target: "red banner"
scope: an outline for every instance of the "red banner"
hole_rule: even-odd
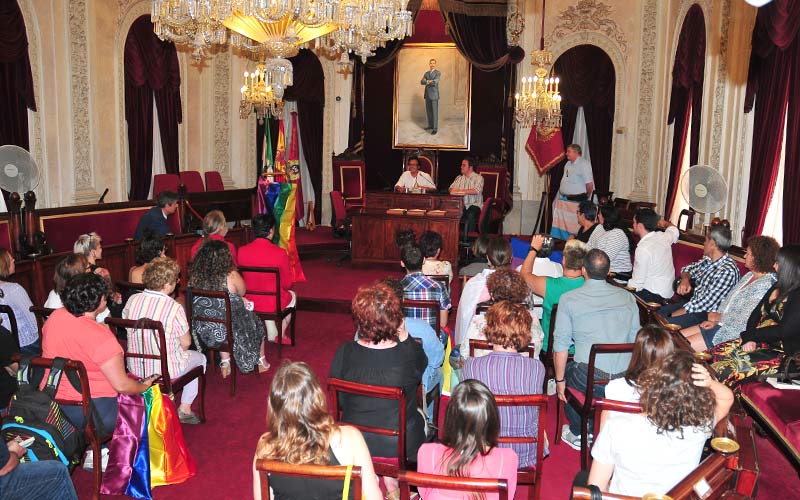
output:
[[[565,158],[564,148],[561,129],[550,130],[546,130],[540,133],[534,125],[526,143],[526,150],[531,157],[540,175],[542,175],[555,166]]]

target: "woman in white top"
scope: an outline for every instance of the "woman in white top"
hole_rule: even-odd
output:
[[[73,276],[91,271],[88,260],[82,253],[74,253],[66,256],[57,264],[54,274],[54,289],[50,291],[44,307],[52,309],[57,309],[63,307],[63,304],[60,295],[65,287],[68,280]],[[95,317],[98,323],[104,323],[105,318],[111,313],[107,307]]]
[[[640,497],[648,493],[665,494],[698,465],[704,445],[717,422],[726,416],[733,402],[731,390],[711,377],[706,367],[696,362],[692,354],[682,349],[669,355],[660,366],[646,370],[639,378],[641,414],[620,414],[608,419],[603,426],[592,449],[593,460],[588,481],[605,492]]]
[[[439,233],[432,231],[428,231],[421,236],[419,240],[419,246],[423,253],[424,259],[422,268],[423,274],[430,276],[440,275],[444,275],[448,276],[448,283],[452,282],[453,277],[452,264],[448,261],[439,259],[443,243],[442,237]]]
[[[620,224],[620,217],[617,208],[609,204],[601,205],[598,215],[599,226],[593,232],[587,244],[588,251],[595,248],[605,251],[610,260],[610,272],[617,274],[621,281],[627,281],[632,273],[631,250],[631,242],[629,234]]]
[[[32,303],[25,289],[16,283],[5,280],[16,272],[15,260],[10,252],[0,247],[0,304],[8,305],[12,310],[17,323],[19,344],[23,354],[39,355],[41,351],[41,343],[36,318],[30,310]],[[10,329],[9,320],[2,316],[2,323]]]

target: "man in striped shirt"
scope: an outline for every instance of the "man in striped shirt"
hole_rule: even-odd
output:
[[[464,237],[468,233],[476,230],[483,204],[483,191],[484,181],[482,176],[475,171],[475,167],[472,160],[466,158],[462,160],[460,169],[461,173],[454,181],[449,188],[450,195],[464,196],[464,211],[461,218],[461,223],[464,230]]]
[[[439,283],[422,273],[423,256],[420,247],[414,243],[407,243],[401,249],[402,265],[406,268],[407,275],[400,281],[403,288],[404,299],[433,301],[438,302],[440,310],[440,327],[447,326],[451,306],[449,290],[442,288]],[[404,307],[405,317],[422,319],[426,321],[435,329],[436,325],[436,318],[432,314],[430,309],[415,307]]]
[[[738,267],[734,261],[727,252],[731,245],[732,237],[730,228],[718,223],[710,228],[704,243],[704,257],[700,261],[687,265],[681,269],[681,280],[677,290],[678,295],[686,295],[693,291],[693,295],[688,301],[665,305],[660,310],[661,314],[669,318],[670,322],[685,328],[696,325],[706,320],[708,311],[717,311],[721,303],[738,281],[740,277]],[[695,281],[694,287],[690,281]]]

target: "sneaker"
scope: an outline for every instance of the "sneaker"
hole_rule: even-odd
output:
[[[93,471],[93,450],[90,448],[87,452],[86,457],[82,466],[84,470],[91,472]],[[101,469],[104,473],[108,465],[109,457],[109,452],[108,448],[101,448]]]
[[[557,391],[555,380],[556,379],[550,378],[547,383],[547,389],[546,394],[549,396],[555,395]]]
[[[580,436],[577,436],[571,432],[568,425],[564,424],[562,428],[562,440],[569,446],[575,450],[580,451],[581,447],[581,440]]]
[[[180,422],[184,424],[198,424],[202,422],[197,415],[193,413],[185,413],[178,409],[178,414]]]

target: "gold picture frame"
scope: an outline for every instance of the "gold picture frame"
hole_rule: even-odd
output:
[[[393,108],[393,149],[411,148],[469,150],[471,126],[471,65],[461,54],[453,43],[405,43],[398,53],[395,66]],[[435,69],[440,73],[433,84],[431,79],[427,79],[431,58],[436,60]],[[429,106],[429,101],[436,101],[436,118]],[[430,127],[433,118],[436,134]],[[426,93],[430,96],[438,99],[426,99]],[[427,89],[435,86],[435,91]]]

